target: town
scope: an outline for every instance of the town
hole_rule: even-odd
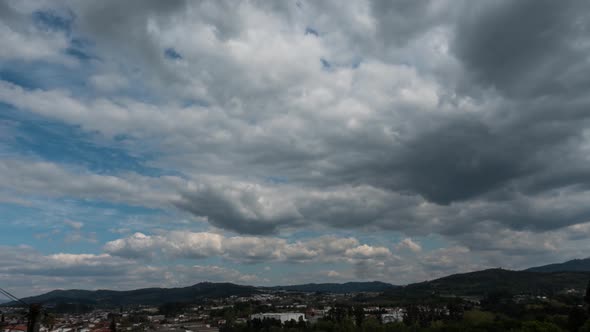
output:
[[[158,306],[139,305],[104,308],[94,308],[88,305],[68,303],[44,305],[38,321],[38,332],[142,332],[146,331],[163,332],[312,331],[437,331],[437,327],[463,327],[474,325],[484,326],[488,324],[515,324],[517,318],[543,315],[545,319],[541,321],[531,320],[530,324],[557,326],[561,320],[565,330],[578,331],[588,317],[582,301],[583,294],[574,290],[550,297],[524,294],[514,296],[500,293],[489,294],[483,297],[471,296],[432,296],[411,301],[407,299],[386,299],[379,293],[364,292],[339,294],[333,293],[281,291],[271,291],[245,296],[233,296],[206,299],[198,303],[168,303]],[[1,332],[26,332],[31,330],[27,308],[15,305],[2,307]]]

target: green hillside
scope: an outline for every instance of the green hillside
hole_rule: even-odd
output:
[[[385,296],[406,297],[426,296],[433,294],[441,295],[474,296],[484,295],[492,291],[501,290],[516,294],[551,295],[573,289],[583,292],[590,278],[590,272],[558,272],[544,273],[525,271],[515,271],[500,269],[489,269],[468,273],[456,274],[430,281],[412,284],[403,287],[395,288],[385,292]]]
[[[251,286],[245,286],[228,283],[210,283],[206,282],[197,284],[192,286],[180,288],[149,288],[126,291],[99,290],[95,291],[81,290],[57,290],[41,295],[22,299],[28,303],[41,303],[45,304],[68,303],[73,303],[102,306],[139,305],[137,304],[152,305],[159,305],[164,303],[179,302],[189,303],[194,302],[208,298],[214,298],[225,297],[235,295],[239,296],[246,295],[250,295],[258,292],[256,288]]]

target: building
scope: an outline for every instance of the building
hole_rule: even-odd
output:
[[[399,322],[403,321],[404,313],[402,309],[398,309],[394,310],[391,310],[387,313],[382,314],[381,317],[381,322],[384,324],[390,323]]]
[[[9,326],[4,326],[2,329],[3,332],[26,332],[27,330],[27,326],[25,325],[7,325]]]
[[[151,322],[160,322],[166,319],[165,315],[154,315],[152,316],[147,316],[148,320]]]
[[[250,315],[250,320],[254,320],[257,319],[261,320],[268,319],[273,319],[281,321],[282,324],[291,320],[293,320],[297,322],[301,320],[306,321],[307,321],[304,313],[294,313],[290,312],[292,313],[262,313],[254,314]]]

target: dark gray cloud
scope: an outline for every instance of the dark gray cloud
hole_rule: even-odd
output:
[[[570,89],[578,90],[580,84],[587,86],[589,80],[581,77],[578,72],[571,71],[575,66],[579,70],[589,69],[586,57],[588,51],[587,38],[589,30],[588,3],[584,1],[569,1],[564,3],[551,1],[509,1],[499,1],[483,3],[471,3],[466,6],[456,27],[453,49],[466,66],[482,84],[491,86],[513,97],[567,94]]]
[[[529,171],[528,160],[524,154],[528,151],[515,136],[505,135],[501,132],[493,132],[493,129],[478,121],[467,118],[462,118],[448,123],[407,143],[398,157],[398,165],[393,166],[394,172],[398,166],[398,170],[402,175],[402,186],[407,189],[420,194],[431,201],[442,204],[476,197],[481,194],[498,188],[509,181]]]

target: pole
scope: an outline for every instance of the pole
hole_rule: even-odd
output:
[[[29,307],[29,316],[27,328],[27,332],[39,332],[41,319],[41,305],[39,304],[31,304]]]

